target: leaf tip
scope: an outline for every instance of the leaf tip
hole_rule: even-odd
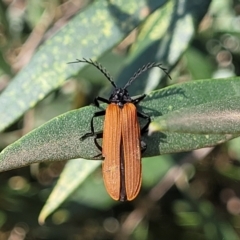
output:
[[[45,224],[45,220],[46,218],[45,213],[44,215],[42,211],[39,216],[38,221],[39,225],[41,225],[41,226]]]
[[[150,123],[148,130],[148,136],[152,135],[153,133],[157,131],[161,131],[162,130],[159,124],[155,122],[151,122],[153,123]]]

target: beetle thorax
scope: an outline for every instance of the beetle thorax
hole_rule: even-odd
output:
[[[112,103],[116,103],[119,107],[123,107],[124,104],[128,102],[132,102],[132,100],[127,90],[122,88],[116,88],[111,95],[109,99],[110,102]]]

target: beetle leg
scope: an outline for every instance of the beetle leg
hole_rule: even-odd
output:
[[[141,101],[146,97],[146,94],[144,94],[132,100],[132,103],[136,105],[137,104]]]
[[[102,145],[101,147],[97,141],[97,139],[102,138],[103,138],[103,132],[101,131],[102,132],[95,133],[95,135],[94,142],[98,149],[102,152]]]
[[[93,119],[96,117],[102,116],[105,115],[105,110],[102,111],[101,111],[94,113],[94,114],[91,120],[91,126],[90,124],[91,128],[91,132],[89,133],[87,133],[80,138],[80,140],[84,140],[89,137],[92,136],[94,136],[95,135],[93,123]]]
[[[147,144],[145,142],[141,140],[140,145],[141,143],[141,153],[144,153],[145,152],[147,148]]]
[[[147,123],[145,125],[141,130],[141,135],[143,135],[148,129],[149,125],[151,121],[150,117],[147,115],[141,112],[137,112],[137,116],[143,118],[143,119],[147,119]],[[143,141],[141,139],[141,153],[144,153],[145,152],[147,148],[147,144]]]
[[[145,119],[147,119],[147,123],[145,125],[141,130],[141,135],[145,133],[146,132],[151,121],[150,117],[146,114],[138,111],[137,114],[138,117]],[[133,103],[136,104],[137,104],[141,101],[146,97],[146,94],[144,94],[140,96],[135,99],[133,99]]]
[[[101,101],[101,102],[109,104],[109,100],[98,96],[98,97],[95,98],[93,104],[95,106],[99,108],[100,106],[99,101]]]
[[[97,141],[97,139],[104,137],[103,136],[103,132],[102,131],[95,134],[94,142],[97,148],[102,152],[102,145],[101,147]],[[102,153],[101,153],[93,157],[96,158],[97,158],[101,156],[103,161],[104,157],[103,158]]]
[[[146,114],[141,112],[137,112],[137,116],[144,119],[147,119],[147,123],[145,125],[141,130],[141,135],[145,133],[148,129],[149,125],[151,122],[151,121],[150,117]]]

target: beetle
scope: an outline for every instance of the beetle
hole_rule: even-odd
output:
[[[133,99],[129,95],[127,88],[138,76],[150,68],[157,67],[163,70],[167,76],[171,78],[166,69],[159,63],[149,63],[138,70],[129,80],[123,88],[117,87],[109,73],[99,63],[83,58],[83,60],[78,59],[74,62],[70,63],[87,63],[92,65],[102,72],[113,86],[114,89],[108,100],[99,96],[94,99],[94,105],[99,108],[100,106],[99,101],[109,104],[105,110],[95,112],[91,120],[91,132],[85,134],[79,139],[83,140],[94,135],[94,143],[102,153],[101,155],[104,157],[102,168],[104,183],[107,191],[114,200],[125,201],[130,201],[137,197],[140,190],[142,178],[141,153],[146,150],[146,144],[141,139],[141,135],[146,132],[151,121],[150,117],[144,113],[137,110],[137,104],[143,100],[147,95],[143,94]],[[102,116],[105,115],[103,131],[97,133],[94,131],[93,120],[96,117]],[[139,124],[138,117],[145,119],[147,122],[141,129]],[[100,146],[96,140],[102,137],[102,146]]]

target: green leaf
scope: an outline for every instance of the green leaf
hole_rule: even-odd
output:
[[[63,84],[65,80],[75,74],[84,67],[84,64],[79,64],[67,65],[66,63],[82,57],[86,58],[90,57],[95,59],[100,56],[119,42],[132,30],[138,26],[148,15],[140,10],[147,8],[149,14],[166,2],[166,0],[154,1],[150,3],[146,0],[130,1],[122,0],[116,1],[96,1],[83,11],[73,18],[51,38],[46,41],[39,49],[33,57],[28,65],[16,76],[0,96],[0,132],[19,118],[22,114],[41,100],[50,92],[59,87]]]
[[[39,216],[39,223],[43,224],[45,220],[46,216],[47,216],[57,208],[75,189],[85,180],[87,176],[93,172],[101,163],[100,161],[86,161],[83,159],[74,159],[76,160],[69,161],[66,165],[62,173],[58,182],[50,196],[47,201]]]
[[[205,103],[194,107],[186,108],[171,112],[161,117],[156,118],[150,125],[149,130],[150,132],[154,131],[167,132],[188,133],[201,134],[240,134],[240,102],[239,97],[229,98],[222,100]]]
[[[83,141],[78,140],[81,136],[90,131],[90,121],[96,109],[96,107],[86,107],[66,113],[55,118],[24,136],[20,139],[3,150],[0,154],[0,171],[5,171],[11,169],[25,166],[35,162],[68,160],[69,159],[79,158],[90,159],[99,154],[99,150],[95,146],[92,136]],[[149,115],[153,121],[155,117],[163,116],[177,110],[197,106],[209,102],[218,101],[224,99],[227,103],[230,98],[240,96],[240,78],[234,78],[211,80],[200,80],[176,85],[152,92],[148,95],[140,105],[139,109]],[[218,144],[238,136],[240,134],[206,134],[176,133],[167,132],[165,133],[156,133],[149,137],[142,137],[148,146],[147,150],[143,156],[145,157],[156,156],[160,154],[170,153],[190,150]],[[95,131],[102,130],[103,118],[97,118],[94,122]]]

